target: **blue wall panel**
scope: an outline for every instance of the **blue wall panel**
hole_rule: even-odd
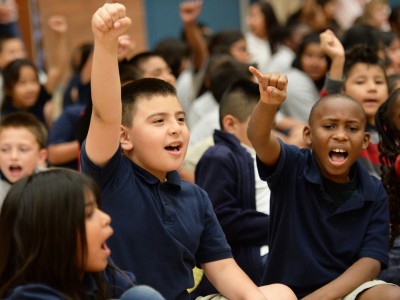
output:
[[[167,37],[180,37],[182,26],[179,15],[179,4],[183,1],[177,0],[145,0],[146,11],[147,29],[149,48],[152,49],[158,42]],[[240,21],[239,0],[203,0],[203,9],[199,19],[199,21],[208,25],[215,32],[222,29],[231,28],[235,28],[240,29]]]

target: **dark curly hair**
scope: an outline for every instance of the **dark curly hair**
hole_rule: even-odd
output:
[[[395,126],[393,108],[396,106],[400,106],[400,89],[396,89],[390,94],[388,98],[380,107],[377,112],[375,117],[377,130],[378,130],[380,138],[379,148],[380,152],[381,172],[381,179],[388,195],[388,202],[390,213],[391,234],[390,241],[392,246],[395,238],[400,235],[400,180],[399,180],[394,167],[395,162],[400,153],[400,128]]]

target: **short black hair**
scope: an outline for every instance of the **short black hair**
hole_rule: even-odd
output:
[[[169,83],[163,80],[155,78],[143,78],[133,81],[129,82],[123,85],[121,90],[122,104],[122,125],[129,127],[132,127],[133,117],[134,111],[136,110],[136,106],[138,99],[143,98],[151,100],[153,96],[158,95],[165,96],[173,96],[177,97],[177,93],[175,87]]]
[[[345,94],[341,93],[336,93],[338,94],[334,94],[328,95],[319,99],[313,106],[310,112],[308,120],[309,125],[311,126],[313,118],[314,115],[316,110],[321,104],[326,102],[329,101],[336,101],[340,99],[346,100],[356,104],[360,109],[362,112],[364,119],[365,123],[366,121],[366,115],[364,110],[361,104],[353,98]]]
[[[260,96],[258,84],[246,79],[240,79],[231,85],[225,93],[222,98],[220,104],[219,111],[219,115],[220,127],[223,129],[222,121],[225,116],[229,114],[233,116],[238,119],[240,123],[245,122],[251,114],[259,100]]]
[[[360,44],[353,47],[346,51],[344,68],[343,72],[345,77],[347,77],[350,71],[355,64],[360,63],[364,63],[370,65],[374,65],[378,66],[383,70],[385,74],[385,64],[383,60],[379,57],[374,49],[367,45]]]
[[[0,124],[0,131],[4,129],[11,128],[24,128],[33,134],[39,146],[39,149],[43,149],[46,148],[47,138],[48,133],[46,128],[44,124],[32,114],[27,112],[16,112],[8,114],[2,117]]]

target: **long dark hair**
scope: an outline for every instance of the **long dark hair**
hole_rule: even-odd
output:
[[[264,16],[265,22],[265,28],[270,44],[271,52],[272,54],[276,53],[279,42],[279,37],[282,32],[282,29],[279,22],[274,10],[274,9],[271,4],[266,1],[259,1],[255,3],[260,6],[261,11]]]
[[[302,56],[306,49],[308,45],[313,44],[320,44],[320,38],[318,33],[314,32],[311,33],[305,36],[299,47],[297,51],[296,56],[292,63],[292,67],[300,70],[303,71],[302,64],[301,65]],[[318,80],[313,80],[313,81],[315,85],[318,90],[321,90],[324,84],[325,80],[325,76],[321,76],[323,77]],[[327,62],[327,69],[328,71],[330,66],[331,62],[331,61],[328,56],[325,55]]]
[[[3,77],[3,91],[4,95],[3,98],[2,109],[7,104],[12,103],[12,92],[20,77],[21,69],[24,67],[30,67],[36,72],[38,84],[40,84],[39,82],[38,71],[36,67],[33,62],[32,62],[27,59],[16,59],[8,64],[4,69],[2,73]]]
[[[41,283],[55,289],[68,299],[87,299],[86,291],[83,285],[81,276],[84,272],[85,259],[87,251],[85,223],[85,192],[91,192],[97,201],[100,196],[97,186],[89,177],[75,171],[66,169],[47,170],[22,179],[12,186],[4,201],[0,216],[0,298],[4,297],[17,286],[32,283]],[[105,299],[109,296],[101,273],[92,273],[99,289],[97,299]]]
[[[380,152],[381,172],[381,179],[388,195],[388,201],[390,213],[391,235],[391,246],[395,238],[400,235],[400,182],[395,171],[394,165],[397,158],[400,154],[400,128],[397,128],[393,122],[393,107],[396,105],[400,105],[400,89],[396,89],[390,94],[388,98],[380,107],[375,115],[376,125],[380,138],[379,148]]]

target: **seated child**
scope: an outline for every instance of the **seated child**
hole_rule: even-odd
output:
[[[286,76],[276,73],[264,75],[251,66],[251,70],[258,79],[261,96],[249,122],[248,135],[257,153],[258,170],[261,178],[267,181],[271,191],[269,253],[262,284],[277,282],[285,284],[292,288],[299,299],[400,299],[400,287],[374,279],[388,263],[389,212],[385,190],[379,180],[368,173],[358,160],[362,149],[368,147],[369,135],[365,130],[367,118],[361,105],[349,96],[340,94],[331,95],[321,99],[312,108],[307,126],[303,132],[303,136],[310,149],[302,149],[282,143],[271,133],[275,115],[280,105],[284,100],[287,82]]]
[[[47,152],[46,147],[47,132],[45,127],[36,117],[29,113],[21,112],[17,112],[2,118],[0,124],[0,206],[10,186],[25,176],[30,175],[46,165]]]
[[[233,255],[238,264],[257,285],[261,282],[264,267],[262,260],[268,251],[269,211],[269,198],[270,192],[266,182],[259,178],[255,162],[256,154],[247,136],[247,127],[250,116],[260,96],[257,83],[247,80],[239,80],[230,87],[221,100],[219,121],[222,130],[215,130],[213,135],[215,144],[206,151],[200,159],[196,167],[195,175],[196,183],[208,193],[219,222],[232,249]],[[194,293],[209,294],[216,291],[206,289],[206,282],[204,278]]]
[[[117,298],[122,299],[153,300],[164,299],[159,293],[147,287],[133,287],[135,278],[132,274],[121,271],[109,262],[110,250],[105,243],[114,232],[110,225],[111,218],[99,209],[100,194],[97,185],[88,177],[75,171],[60,168],[41,172],[22,179],[11,188],[5,200],[0,216],[0,242],[2,246],[0,260],[0,298],[8,300],[29,299],[104,299]],[[130,288],[129,297],[122,294]]]
[[[187,289],[194,285],[193,269],[196,264],[202,267],[209,280],[225,298],[236,299],[294,299],[293,292],[284,285],[276,284],[258,288],[238,266],[232,257],[231,251],[213,210],[212,205],[204,190],[193,184],[181,180],[177,171],[182,163],[188,146],[189,134],[185,121],[185,115],[177,97],[175,88],[166,81],[154,78],[144,78],[124,84],[121,89],[117,59],[117,39],[129,26],[131,21],[126,15],[125,7],[120,3],[106,4],[97,10],[92,19],[95,46],[93,55],[92,80],[93,113],[86,141],[82,144],[81,157],[81,169],[99,182],[103,197],[103,208],[114,220],[115,235],[109,240],[115,262],[124,269],[135,273],[139,282],[153,286],[167,299],[190,299]]]
[[[354,46],[345,53],[343,46],[338,39],[330,30],[321,34],[321,46],[326,54],[333,59],[325,85],[327,94],[332,94],[341,92],[353,98],[361,104],[367,116],[366,131],[370,133],[370,141],[367,147],[362,150],[359,160],[367,169],[370,174],[380,178],[380,171],[379,152],[378,148],[379,138],[375,123],[375,115],[379,107],[388,98],[388,82],[386,77],[384,61],[380,59],[375,50],[369,46],[364,45]]]
[[[51,99],[63,76],[67,62],[66,56],[66,41],[67,23],[64,17],[55,15],[51,17],[48,23],[51,29],[56,36],[56,40],[53,45],[56,45],[54,63],[49,64],[46,83],[42,84],[39,77],[39,71],[36,67],[33,62],[25,58],[22,58],[11,61],[3,70],[4,87],[3,85],[4,96],[0,111],[2,116],[18,111],[26,111],[33,114],[50,129],[53,119],[54,111]]]
[[[381,180],[387,192],[390,215],[390,240],[389,263],[388,268],[380,273],[379,277],[383,280],[397,284],[400,284],[400,214],[399,206],[400,202],[400,89],[395,89],[390,95],[388,99],[381,105],[376,114],[376,124],[380,139],[379,148],[381,154],[380,158],[383,166],[381,169]]]

